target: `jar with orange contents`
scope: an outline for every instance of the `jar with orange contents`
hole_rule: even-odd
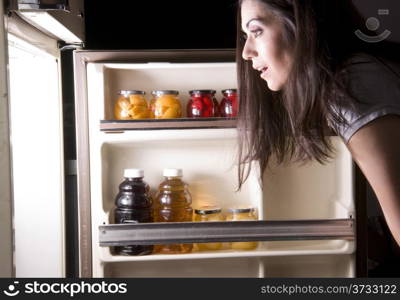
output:
[[[228,209],[228,213],[226,219],[226,221],[252,221],[257,220],[256,208],[249,207],[247,208],[232,208]],[[235,250],[253,250],[257,248],[258,244],[258,242],[232,242],[231,244],[231,248]]]
[[[114,115],[117,120],[144,119],[149,118],[149,111],[145,97],[145,92],[136,90],[122,90],[119,92],[119,96],[117,100],[114,107]]]
[[[224,218],[221,212],[222,211],[220,207],[214,206],[202,206],[194,210],[194,216],[193,220],[196,222],[224,221]],[[196,245],[198,249],[202,251],[213,250],[219,250],[223,247],[221,242],[216,242],[218,243],[197,243]]]
[[[158,90],[152,92],[155,100],[154,102],[154,115],[155,119],[166,119],[181,118],[182,114],[181,104],[178,96],[179,92],[175,90]]]

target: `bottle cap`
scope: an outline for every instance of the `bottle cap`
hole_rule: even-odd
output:
[[[168,177],[182,177],[183,175],[182,169],[164,169],[163,172],[163,176]]]
[[[144,170],[142,169],[125,169],[124,172],[124,177],[127,178],[140,178],[144,177]]]

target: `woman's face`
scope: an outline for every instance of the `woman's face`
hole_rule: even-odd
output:
[[[283,38],[283,25],[276,16],[273,15],[265,4],[258,0],[244,0],[241,6],[241,26],[246,38],[242,54],[243,59],[252,61],[253,68],[259,71],[261,78],[267,82],[269,88],[273,91],[277,91],[281,90],[287,80],[290,71],[291,63],[291,56],[287,45],[285,45]]]

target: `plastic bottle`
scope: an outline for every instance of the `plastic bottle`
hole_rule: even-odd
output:
[[[143,223],[153,222],[152,207],[152,200],[149,191],[149,186],[143,179],[144,175],[144,171],[140,169],[124,169],[124,175],[125,179],[119,186],[119,192],[116,197],[115,202],[116,207],[114,211],[114,223],[118,224],[127,223],[132,223],[136,222]],[[128,246],[122,246],[114,247],[114,253],[122,255],[144,255],[152,253],[153,249],[153,245],[130,245]]]
[[[191,196],[188,189],[188,185],[182,181],[182,169],[164,169],[163,174],[165,178],[163,182],[160,185],[154,201],[154,222],[191,222],[192,220],[193,211],[191,205],[192,203]],[[169,254],[186,253],[191,252],[193,245],[191,244],[171,244],[167,245],[154,245],[154,252],[157,253]]]

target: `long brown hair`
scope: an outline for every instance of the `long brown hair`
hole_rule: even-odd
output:
[[[239,190],[248,177],[251,169],[251,162],[258,161],[261,177],[274,156],[278,164],[288,160],[304,162],[314,159],[323,164],[334,154],[328,134],[328,128],[336,129],[347,124],[339,108],[351,106],[342,73],[342,63],[347,54],[354,51],[356,43],[352,38],[352,27],[343,19],[354,20],[354,16],[343,17],[351,11],[339,7],[350,0],[256,0],[265,3],[270,12],[280,19],[283,25],[284,39],[288,47],[293,48],[293,62],[288,79],[281,91],[275,92],[269,90],[265,81],[261,79],[258,72],[252,68],[251,62],[245,61],[241,57],[245,41],[242,37],[240,10],[241,0],[239,4],[237,23],[237,65],[239,100],[238,130],[239,134],[239,166],[238,170]],[[328,2],[335,7],[335,11],[325,6]]]

